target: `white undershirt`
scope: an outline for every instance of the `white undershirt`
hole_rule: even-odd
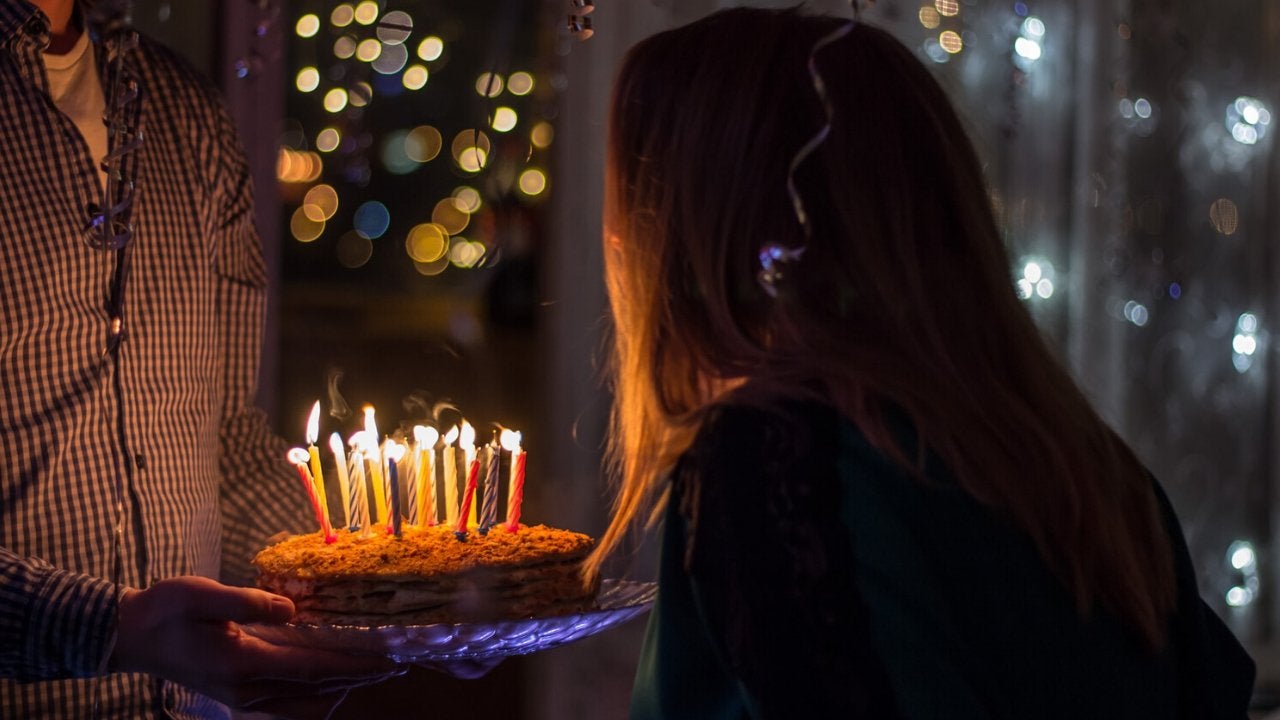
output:
[[[104,95],[96,67],[95,57],[87,32],[81,32],[79,39],[68,53],[60,55],[44,53],[44,60],[49,86],[49,94],[58,109],[71,119],[86,142],[101,182],[105,187],[106,175],[100,168],[108,150],[107,130],[103,120],[105,105]]]

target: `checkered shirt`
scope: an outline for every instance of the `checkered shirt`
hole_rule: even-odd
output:
[[[108,289],[116,256],[86,244],[87,206],[100,200],[99,177],[81,134],[48,97],[42,53],[50,38],[48,20],[25,0],[0,0],[0,715],[6,718],[87,717],[95,682],[99,684],[101,717],[216,717],[226,710],[183,688],[140,675],[113,674],[93,680],[114,633],[115,605],[112,578],[113,485],[123,478],[125,525],[121,584],[142,589],[164,578],[190,574],[241,581],[251,576],[247,560],[271,533],[308,529],[306,500],[284,458],[285,444],[269,432],[264,414],[252,407],[264,314],[266,274],[252,219],[248,170],[231,121],[207,83],[169,52],[145,40],[133,60],[143,88],[138,185],[134,213],[133,260],[124,303],[127,337],[116,360],[102,360],[108,329]],[[105,55],[95,46],[99,69],[105,68]]]

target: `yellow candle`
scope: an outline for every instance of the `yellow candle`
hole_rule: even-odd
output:
[[[418,477],[417,486],[419,509],[418,516],[420,524],[428,526],[435,525],[437,521],[434,463],[434,447],[439,438],[438,431],[430,427],[419,425],[413,429],[418,455],[417,471]]]
[[[344,512],[350,513],[350,478],[347,471],[347,460],[343,442],[339,434],[335,432],[329,437],[329,446],[335,458],[336,468],[338,476],[341,501]],[[353,525],[352,518],[347,516],[347,526]]]
[[[365,455],[370,463],[370,480],[373,486],[377,517],[373,522],[384,522],[388,519],[386,493],[382,469],[383,458],[379,445],[379,436],[374,415],[374,409],[370,404],[363,407],[365,422]]]
[[[475,430],[464,418],[460,435],[460,445],[464,454],[464,466],[470,473],[471,464],[476,461]],[[479,503],[473,502],[469,508],[467,522],[469,526],[478,525],[478,507]]]
[[[307,423],[306,436],[308,447],[309,464],[312,478],[320,506],[327,520],[331,519],[327,503],[327,494],[325,488],[321,462],[318,450],[315,444],[318,438],[319,426],[320,404],[317,400],[312,409]]]
[[[513,505],[515,495],[517,458],[521,449],[522,433],[504,428],[499,435],[499,442],[502,448],[510,453],[511,465],[508,481],[508,496],[507,505],[509,512]]]
[[[442,453],[444,493],[446,512],[446,523],[451,527],[456,525],[459,512],[456,449],[453,444],[457,440],[459,433],[458,427],[454,425],[444,438],[445,446]]]

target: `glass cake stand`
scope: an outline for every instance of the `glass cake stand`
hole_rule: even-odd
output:
[[[242,626],[245,632],[274,644],[319,648],[351,653],[384,655],[392,660],[409,663],[496,658],[526,654],[560,646],[594,635],[631,619],[649,610],[656,595],[657,584],[619,580],[603,580],[594,609],[572,614],[478,623],[374,626],[350,626],[303,624],[249,624]]]

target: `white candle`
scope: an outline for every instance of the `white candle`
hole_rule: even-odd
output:
[[[347,527],[354,525],[350,512],[351,507],[350,494],[350,481],[343,441],[339,434],[335,432],[330,435],[329,446],[335,458],[336,470],[338,477],[342,507],[347,514]]]
[[[472,465],[476,460],[477,451],[474,443],[476,434],[474,428],[464,419],[462,423],[459,439],[459,444],[464,455],[464,466],[469,475]],[[469,509],[467,521],[468,525],[477,525],[478,503],[472,502]]]
[[[444,493],[446,512],[446,523],[450,526],[456,525],[459,511],[458,500],[458,488],[456,450],[453,443],[459,438],[459,428],[455,425],[446,435],[444,439],[445,446],[442,453]]]

